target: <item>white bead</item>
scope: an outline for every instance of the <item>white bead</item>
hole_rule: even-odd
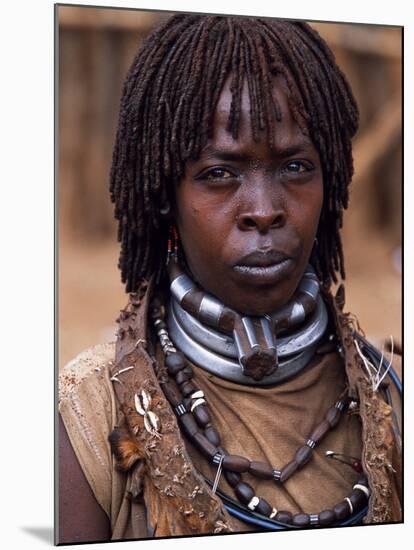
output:
[[[207,402],[204,399],[200,398],[201,399],[197,399],[192,405],[191,408],[191,412],[198,406]]]
[[[193,399],[201,398],[205,397],[204,392],[201,390],[199,390],[190,395],[191,399]]]
[[[273,508],[271,513],[269,517],[270,518],[271,518],[275,517],[277,513],[278,513],[276,508]]]
[[[350,513],[353,514],[353,507],[352,503],[349,498],[350,497],[345,497],[344,499],[348,504],[350,509]]]
[[[367,498],[368,499],[370,495],[370,493],[369,489],[365,486],[361,484],[355,484],[353,487],[353,489],[357,489],[363,491]]]
[[[259,498],[256,496],[254,496],[248,504],[248,508],[252,510],[253,511],[257,506],[259,502]]]

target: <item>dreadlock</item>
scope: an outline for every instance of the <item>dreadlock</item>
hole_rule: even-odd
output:
[[[238,136],[243,82],[247,81],[251,107],[251,122],[253,137],[257,142],[260,131],[266,131],[271,146],[275,119],[281,120],[280,106],[271,94],[272,76],[282,75],[287,83],[289,107],[295,120],[304,134],[309,135],[320,155],[324,181],[324,202],[311,261],[321,281],[328,286],[337,280],[337,272],[345,279],[344,261],[340,231],[343,220],[343,211],[348,205],[348,188],[353,172],[351,140],[358,127],[358,110],[350,88],[332,53],[319,34],[306,23],[236,16],[212,16],[188,14],[176,14],[149,36],[134,60],[124,84],[110,178],[110,192],[118,222],[118,239],[121,243],[119,266],[128,293],[136,291],[140,280],[155,274],[157,281],[161,277],[166,258],[168,227],[160,212],[162,205],[174,203],[174,188],[183,176],[186,161],[198,157],[212,134],[214,112],[226,79],[230,74],[232,99],[227,128],[235,140]]]

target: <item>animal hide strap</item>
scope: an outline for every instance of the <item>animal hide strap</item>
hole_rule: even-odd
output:
[[[161,389],[154,371],[153,361],[147,352],[145,329],[152,282],[143,282],[137,293],[132,295],[127,308],[121,311],[115,361],[112,370],[112,378],[121,413],[120,422],[109,438],[120,469],[136,468],[145,465],[143,481],[143,495],[148,512],[149,528],[155,537],[230,532],[235,530],[232,519],[224,507],[219,497],[215,495],[191,463],[174,414]],[[135,396],[144,390],[146,408],[139,413],[135,405]],[[157,420],[158,430],[151,431],[150,419]],[[149,411],[152,415],[145,424],[145,416]]]
[[[353,332],[356,328],[352,316],[342,312],[345,299],[343,285],[341,285],[335,298],[330,294],[325,294],[325,300],[330,307],[336,326],[336,332],[340,336],[349,388],[350,396],[359,400],[359,407],[362,424],[363,451],[362,462],[371,490],[368,512],[363,523],[381,523],[393,521],[401,521],[402,514],[399,499],[398,483],[401,472],[399,459],[395,458],[392,422],[392,409],[386,402],[379,391],[373,391],[371,382],[366,378],[362,360],[357,352],[354,342]]]

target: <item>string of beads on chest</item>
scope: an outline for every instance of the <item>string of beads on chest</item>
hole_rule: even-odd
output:
[[[193,370],[182,352],[176,349],[169,337],[164,308],[159,302],[154,300],[149,311],[165,357],[165,364],[169,377],[168,381],[161,383],[162,390],[173,409],[185,435],[218,470],[218,475],[222,470],[227,481],[232,488],[239,502],[250,510],[283,524],[299,527],[326,526],[334,525],[358,513],[367,503],[370,493],[365,475],[361,475],[352,488],[352,491],[331,509],[324,509],[318,512],[293,514],[288,511],[278,509],[256,494],[251,485],[244,480],[243,475],[249,475],[282,485],[311,460],[314,450],[327,434],[339,424],[342,415],[349,405],[349,398],[340,399],[327,410],[323,418],[306,439],[303,445],[297,449],[290,461],[280,468],[261,461],[251,460],[245,457],[229,454],[221,444],[221,437],[212,423],[205,394],[193,382]]]

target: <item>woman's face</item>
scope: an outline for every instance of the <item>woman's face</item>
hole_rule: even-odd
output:
[[[270,148],[264,132],[259,142],[254,141],[251,133],[249,92],[246,83],[243,90],[239,137],[235,141],[226,129],[231,101],[231,94],[228,81],[220,97],[214,119],[214,134],[198,159],[187,163],[185,174],[176,190],[175,219],[187,262],[194,278],[203,288],[237,311],[252,315],[261,315],[272,312],[288,302],[300,282],[311,252],[316,233],[323,200],[323,181],[319,155],[312,143],[301,131],[290,113],[282,79],[274,78],[273,93],[281,106],[282,120],[274,125],[274,147]]]

